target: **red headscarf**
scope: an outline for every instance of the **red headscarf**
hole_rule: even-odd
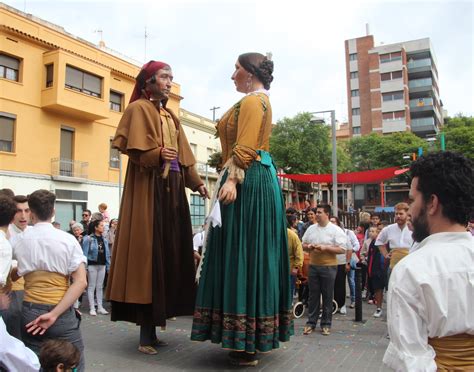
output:
[[[170,68],[170,66],[166,63],[158,61],[154,61],[152,60],[144,65],[139,73],[136,78],[136,83],[130,100],[130,104],[140,98],[142,94],[142,90],[145,86],[145,82],[153,76],[158,70],[166,68]]]

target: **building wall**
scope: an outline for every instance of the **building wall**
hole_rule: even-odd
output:
[[[63,28],[24,13],[0,3],[0,54],[20,60],[18,81],[0,77],[0,116],[14,117],[14,145],[12,151],[0,151],[0,188],[11,188],[18,194],[28,194],[41,187],[52,191],[62,190],[63,199],[58,197],[58,215],[63,228],[67,228],[65,202],[79,209],[67,218],[80,219],[80,211],[84,206],[95,212],[99,203],[107,202],[110,217],[117,217],[119,210],[119,185],[123,185],[128,158],[124,155],[120,156],[121,170],[116,162],[111,165],[110,139],[115,135],[116,129],[133,90],[136,76],[140,69],[139,64],[119,57],[115,53],[87,42],[67,33]],[[217,151],[219,147],[214,137],[214,123],[189,112],[183,120],[184,130],[190,142],[197,145],[197,157],[200,164],[200,173],[205,180],[206,173],[204,164],[207,160],[207,148]],[[66,66],[70,66],[101,78],[101,96],[97,97],[66,87]],[[61,127],[73,131],[72,160],[76,162],[75,167],[86,169],[86,174],[68,174],[58,168],[60,153]],[[180,84],[173,83],[168,105],[176,114],[180,115]],[[110,90],[123,94],[120,113],[110,109]],[[53,65],[53,84],[46,84],[46,67],[49,63]],[[208,185],[213,189],[217,175],[208,169]]]
[[[402,131],[412,131],[418,135],[423,136],[436,133],[442,122],[440,104],[436,60],[431,44],[428,38],[374,47],[374,39],[371,35],[345,41],[346,55],[346,67],[348,102],[348,112],[351,136],[366,135],[373,132],[384,134]],[[392,100],[386,97],[399,92],[403,92],[402,96]],[[357,98],[350,92],[358,88]],[[355,70],[358,74],[357,79],[351,76]],[[354,115],[354,110],[360,108],[358,115]],[[354,54],[358,55],[356,59],[350,57]],[[392,77],[387,80],[387,73]],[[435,124],[430,124],[430,119]]]

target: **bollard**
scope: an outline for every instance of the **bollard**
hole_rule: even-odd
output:
[[[355,270],[355,317],[354,321],[357,322],[363,322],[362,309],[362,271],[360,266],[359,262]]]

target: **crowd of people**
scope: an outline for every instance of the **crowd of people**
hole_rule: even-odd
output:
[[[447,152],[427,155],[414,162],[411,168],[413,178],[409,196],[411,204],[399,203],[395,206],[395,223],[389,224],[376,214],[360,213],[360,224],[354,232],[345,227],[327,204],[307,205],[303,223],[295,209],[285,209],[276,169],[269,151],[272,118],[269,91],[273,76],[273,61],[260,53],[247,53],[238,56],[232,77],[237,91],[246,95],[228,110],[218,123],[217,134],[221,141],[222,155],[217,189],[211,200],[211,210],[204,232],[193,239],[186,187],[206,198],[211,197],[195,168],[196,160],[177,117],[167,106],[173,78],[171,67],[164,62],[150,61],[140,70],[130,102],[120,122],[112,145],[129,157],[119,221],[110,218],[105,202],[98,206],[99,212],[84,210],[80,222],[70,221],[68,234],[54,220],[55,194],[46,190],[36,190],[25,198],[6,188],[0,192],[0,357],[0,369],[25,371],[52,370],[84,371],[85,364],[79,304],[86,287],[90,316],[108,315],[104,305],[104,283],[113,321],[129,321],[140,327],[138,351],[153,356],[166,342],[157,338],[156,326],[165,327],[168,319],[183,315],[193,316],[190,340],[215,342],[228,351],[229,363],[239,366],[256,366],[260,354],[277,349],[294,334],[292,304],[299,279],[305,276],[309,290],[308,319],[302,333],[308,336],[315,331],[319,320],[322,336],[331,335],[333,299],[341,315],[347,314],[346,285],[349,289],[349,307],[353,309],[356,295],[353,270],[360,267],[366,300],[374,305],[374,317],[379,318],[383,315],[384,291],[387,298],[389,345],[383,361],[393,369],[435,371],[438,367],[461,368],[474,365],[474,325],[472,314],[474,251],[473,225],[474,187],[473,164],[463,156]]]

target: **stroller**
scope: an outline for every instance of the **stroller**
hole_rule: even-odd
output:
[[[297,279],[296,284],[297,291],[298,295],[298,301],[293,304],[293,314],[295,319],[299,319],[303,316],[308,305],[309,294],[309,290],[308,279],[307,277],[302,276]],[[336,313],[338,309],[338,303],[333,299],[332,315]],[[319,317],[321,317],[322,313],[322,308],[321,306]],[[321,302],[322,304],[322,297]]]

